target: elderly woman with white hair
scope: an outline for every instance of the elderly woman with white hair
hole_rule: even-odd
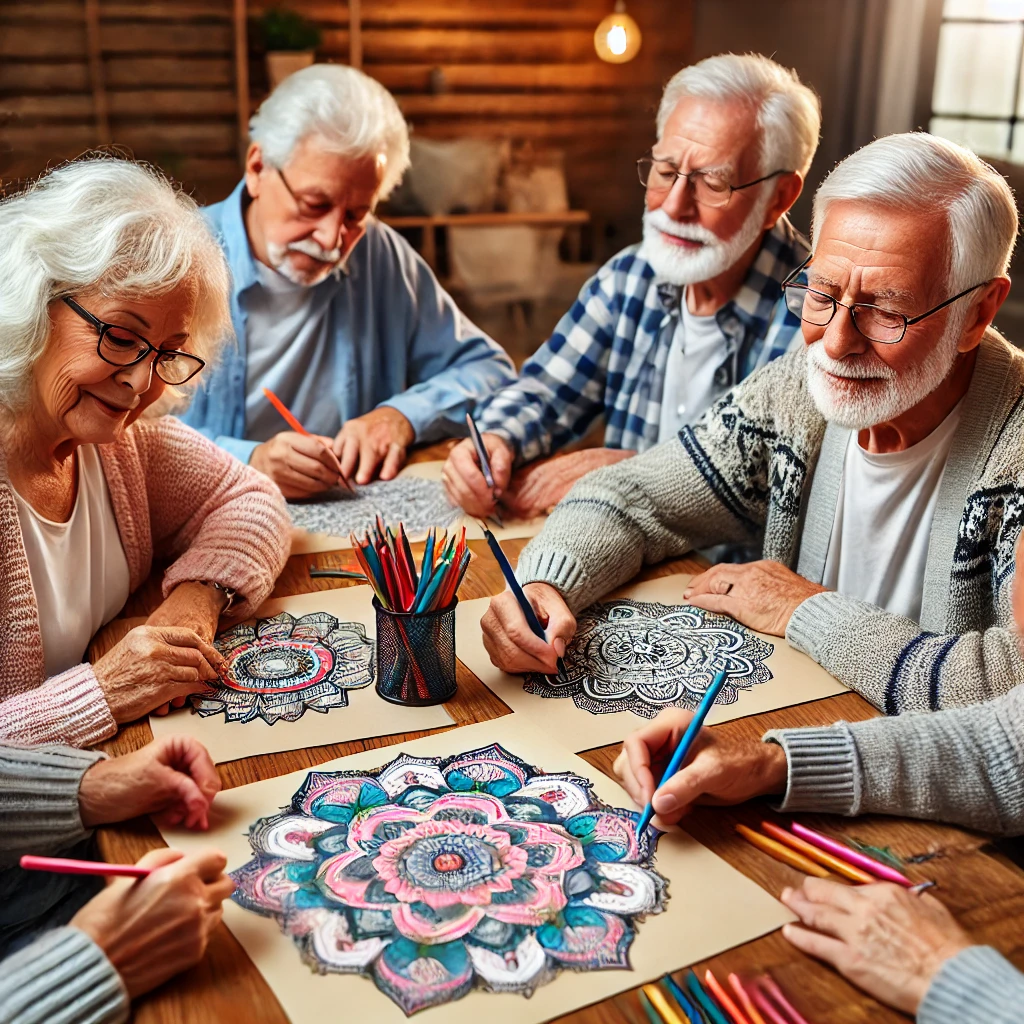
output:
[[[228,198],[205,211],[226,253],[232,273],[231,310],[238,342],[198,391],[184,419],[230,452],[270,476],[288,497],[307,497],[339,484],[338,470],[360,483],[396,476],[411,444],[465,431],[465,415],[483,398],[515,378],[513,364],[501,348],[465,318],[427,265],[401,236],[373,216],[376,205],[390,194],[409,165],[409,130],[393,97],[379,83],[354,68],[316,64],[288,77],[263,103],[251,121],[244,178]],[[316,438],[288,430],[262,389],[273,391]]]
[[[272,484],[175,419],[161,415],[217,356],[230,331],[227,265],[194,203],[152,171],[122,160],[100,159],[73,162],[49,173],[0,205],[0,491],[0,738],[88,746],[112,735],[120,724],[183,701],[215,677],[221,658],[211,644],[220,614],[244,618],[268,595],[287,555],[287,519],[280,495]],[[92,665],[82,662],[92,635],[116,615],[158,562],[167,561],[160,608]]]

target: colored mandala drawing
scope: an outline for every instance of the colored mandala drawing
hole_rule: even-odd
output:
[[[716,701],[720,705],[737,701],[740,691],[773,678],[765,662],[775,648],[730,618],[691,606],[673,606],[621,599],[609,604],[595,604],[579,614],[577,631],[565,654],[566,682],[532,673],[525,676],[524,691],[544,697],[572,698],[578,707],[594,714],[628,711],[649,719],[668,706],[695,709],[719,670],[725,667],[729,678]]]
[[[446,758],[415,758],[403,754],[376,772],[310,772],[286,809],[251,826],[249,839],[255,858],[232,875],[237,886],[233,899],[243,907],[274,918],[297,945],[302,960],[317,973],[365,974],[407,1014],[461,998],[474,988],[528,995],[554,979],[560,970],[630,969],[629,952],[640,918],[665,909],[668,883],[652,868],[653,846],[647,836],[637,842],[636,813],[602,804],[586,779],[572,774],[545,774],[496,745]]]
[[[380,481],[358,488],[355,496],[340,495],[336,500],[311,502],[289,502],[288,509],[294,525],[313,533],[322,533],[347,538],[351,532],[360,534],[371,527],[378,515],[388,522],[403,522],[408,533],[414,536],[424,534],[433,526],[446,527],[458,517],[461,511],[450,504],[440,482],[409,476],[387,481]]]
[[[245,723],[259,718],[270,726],[278,721],[295,722],[308,710],[326,713],[333,708],[348,706],[347,690],[363,688],[373,682],[373,645],[361,623],[343,622],[325,612],[310,613],[297,619],[286,613],[237,625],[218,635],[214,645],[227,660],[219,681],[212,684],[218,691],[217,695],[192,698],[195,710],[204,717],[224,713],[226,722]]]

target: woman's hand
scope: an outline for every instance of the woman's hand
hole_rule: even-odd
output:
[[[192,630],[208,643],[212,643],[216,633],[220,615],[227,603],[227,596],[222,590],[197,582],[189,581],[177,585],[162,603],[149,617],[146,624],[152,626],[179,626]]]
[[[778,744],[731,738],[714,729],[703,728],[698,735],[686,764],[663,786],[656,790],[656,786],[693,716],[691,711],[668,708],[649,723],[628,736],[613,767],[623,786],[639,807],[650,801],[656,813],[655,826],[662,829],[675,824],[697,803],[723,805],[737,804],[758,796],[784,792],[787,784],[787,758]]]
[[[807,878],[800,889],[784,889],[781,899],[800,919],[803,925],[786,924],[782,935],[800,950],[832,965],[847,979],[881,1001],[913,1016],[942,964],[973,943],[943,904],[927,893],[917,895],[889,882],[853,887],[817,878]]]
[[[159,824],[171,826],[182,824],[187,828],[204,830],[208,829],[208,812],[214,796],[221,789],[221,782],[209,754],[199,741],[190,737],[173,735],[153,741],[140,750],[117,758],[98,761],[84,773],[79,790],[79,808],[83,825],[88,828],[125,820],[144,814],[155,815]]]
[[[523,588],[548,636],[548,641],[537,637],[530,628],[514,595],[508,590],[494,597],[481,620],[484,646],[495,666],[509,673],[537,672],[550,675],[557,671],[557,658],[564,656],[566,645],[575,633],[576,621],[561,595],[556,589],[545,583],[531,583]]]
[[[223,657],[194,631],[183,627],[161,627],[146,625],[135,628],[93,665],[93,670],[116,722],[120,724],[134,720],[150,712],[165,713],[170,705],[181,706],[189,694],[210,692],[204,683],[218,678],[218,670],[224,663]]]
[[[132,1000],[202,960],[210,935],[222,918],[222,903],[234,889],[233,880],[223,874],[227,861],[222,853],[212,850],[189,856],[163,848],[148,853],[137,863],[155,870],[147,877],[139,880],[117,879],[85,905],[69,923],[84,932],[102,949],[120,975]]]

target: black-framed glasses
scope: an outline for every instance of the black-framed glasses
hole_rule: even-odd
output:
[[[693,190],[696,203],[711,207],[723,207],[728,205],[734,192],[747,189],[777,176],[794,172],[782,169],[776,170],[755,180],[738,185],[732,185],[719,174],[699,169],[688,172],[679,171],[670,161],[657,160],[650,154],[637,160],[638,174],[641,184],[652,193],[663,193],[671,190],[678,179],[683,178]]]
[[[895,344],[901,342],[909,327],[922,321],[989,282],[980,282],[947,299],[923,313],[913,317],[869,303],[845,304],[826,293],[810,288],[805,268],[811,257],[793,272],[782,284],[787,309],[804,322],[823,328],[831,322],[840,305],[849,311],[855,328],[870,341],[882,344]]]
[[[182,351],[159,349],[142,336],[126,328],[99,320],[70,297],[64,297],[63,301],[79,316],[98,331],[97,354],[107,363],[121,367],[129,367],[137,364],[155,352],[154,371],[161,380],[170,385],[184,384],[202,370],[206,364],[200,357]]]

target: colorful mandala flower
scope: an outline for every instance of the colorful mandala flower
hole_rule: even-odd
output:
[[[373,680],[373,645],[361,623],[342,622],[327,613],[317,612],[296,619],[287,613],[235,626],[219,635],[214,644],[227,660],[219,681],[213,685],[219,692],[214,696],[192,698],[195,710],[204,717],[224,713],[226,721],[244,723],[259,718],[271,726],[279,720],[295,722],[309,709],[323,713],[348,704],[347,691],[368,686]]]
[[[572,774],[545,775],[496,745],[444,759],[399,757],[375,773],[310,772],[288,808],[251,826],[249,840],[256,858],[232,874],[238,887],[233,898],[243,907],[276,918],[314,971],[367,974],[406,1014],[463,997],[472,987],[529,995],[563,969],[627,968],[637,919],[664,910],[668,884],[651,866],[653,851],[647,838],[636,841],[636,813],[604,805],[593,795],[588,780]]]
[[[524,690],[545,697],[572,698],[578,707],[595,714],[629,711],[641,717],[652,718],[666,706],[695,709],[718,671],[725,667],[729,679],[715,703],[728,704],[737,701],[740,691],[773,678],[765,662],[775,648],[729,617],[690,606],[673,606],[622,599],[613,603],[593,605],[579,614],[577,631],[565,654],[566,681],[531,673],[525,677]]]

